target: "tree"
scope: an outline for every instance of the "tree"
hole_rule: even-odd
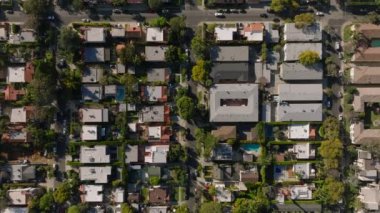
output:
[[[159,17],[154,19],[153,19],[149,21],[149,26],[154,27],[158,27],[162,28],[166,26],[167,26],[167,21],[165,17]]]
[[[123,6],[125,4],[125,0],[112,0],[112,4],[115,6]]]
[[[186,162],[187,160],[187,153],[184,147],[181,146],[181,144],[172,144],[169,149],[168,157],[168,161],[171,162]]]
[[[64,204],[66,201],[70,199],[71,195],[71,189],[69,185],[70,184],[65,183],[61,183],[56,189],[53,194],[55,202],[59,204]]]
[[[297,9],[299,6],[298,2],[295,0],[272,0],[270,6],[273,11],[277,13],[283,12],[288,10],[292,10],[290,11]]]
[[[182,51],[182,49],[176,46],[171,46],[173,45],[169,46],[165,53],[165,58],[167,63],[172,64],[178,64],[184,61],[186,56]]]
[[[200,35],[196,35],[192,40],[191,43],[191,47],[192,51],[197,59],[203,59],[205,58],[208,47],[207,42],[204,41]]]
[[[217,192],[216,189],[217,188],[213,185],[211,185],[208,190],[209,195],[211,196],[215,196]]]
[[[142,56],[140,55],[136,49],[135,45],[132,43],[130,43],[126,45],[125,48],[121,49],[118,53],[118,57],[120,58],[123,63],[127,64],[129,63],[135,65],[140,65],[143,61],[144,60]]]
[[[323,204],[328,205],[334,205],[338,204],[340,200],[341,200],[344,193],[344,184],[341,182],[331,177],[327,177],[324,182],[322,186],[317,189],[315,193],[316,198],[320,200]]]
[[[80,37],[77,31],[70,27],[62,27],[60,31],[60,33],[58,37],[58,45],[57,43],[59,50],[60,50],[65,54],[72,54],[72,56],[74,56],[79,53],[81,41]]]
[[[343,154],[343,145],[339,138],[335,138],[337,139],[333,139],[322,142],[321,146],[319,148],[319,152],[323,159],[324,167],[327,170],[334,169],[338,169],[339,165],[339,162]]]
[[[148,0],[148,5],[152,10],[156,10],[160,9],[161,5],[162,5],[162,1],[160,0]]]
[[[264,122],[258,122],[260,123],[256,123],[258,124],[256,125],[254,130],[257,136],[257,142],[261,144],[265,143],[266,138],[265,133],[265,126]]]
[[[299,56],[299,59],[300,63],[306,66],[312,65],[319,61],[320,59],[319,54],[317,52],[309,50],[305,50],[307,51],[303,51]]]
[[[195,106],[194,102],[191,98],[187,96],[182,96],[176,103],[176,104],[179,110],[179,114],[182,118],[186,120],[190,120],[194,115],[195,111]]]
[[[84,8],[83,1],[81,0],[72,0],[71,4],[73,8],[75,11],[79,11],[83,9]]]
[[[214,137],[212,134],[208,133],[207,133],[204,139],[204,143],[203,141],[204,147],[204,151],[203,155],[206,159],[207,158],[211,157],[212,150],[213,150],[218,142],[218,138]]]
[[[69,90],[75,90],[80,88],[81,82],[81,78],[82,76],[80,71],[76,69],[72,70],[70,69],[63,71],[62,75],[61,80],[62,78],[62,82],[65,88]]]
[[[212,202],[206,202],[202,203],[200,208],[199,213],[222,213],[222,205],[220,203]]]
[[[180,44],[185,41],[186,31],[186,17],[184,16],[180,16],[178,17],[174,17],[169,20],[169,24],[170,28],[168,39],[170,43],[175,44]]]
[[[193,80],[198,82],[204,84],[208,78],[210,66],[210,62],[206,61],[205,61],[201,59],[197,61],[195,66],[192,69],[192,78]]]
[[[23,2],[23,7],[26,13],[29,14],[30,14],[36,17],[44,15],[48,10],[48,9],[51,5],[51,1],[49,0],[27,0]]]
[[[54,200],[53,193],[50,191],[46,193],[40,198],[39,205],[39,209],[43,212],[53,212]]]
[[[126,203],[122,203],[121,206],[121,213],[133,213],[134,212],[132,208]]]
[[[266,42],[263,42],[261,48],[261,60],[264,64],[266,62],[267,58],[268,49],[267,48]]]
[[[315,23],[315,17],[313,13],[301,13],[303,14],[296,15],[294,19],[295,23],[295,26],[298,28],[302,28],[310,26]]]
[[[320,128],[323,133],[324,134],[320,136],[326,139],[333,140],[331,139],[339,138],[340,127],[338,119],[332,116],[328,116],[323,122],[321,127]]]
[[[76,205],[72,205],[74,206],[70,206],[68,209],[68,213],[81,213],[80,208]]]
[[[339,67],[334,63],[329,63],[326,65],[327,75],[327,76],[334,77],[338,77],[339,75]]]
[[[235,202],[233,208],[233,213],[247,213],[245,212],[255,213],[268,212],[270,206],[270,202],[265,196],[260,194],[256,196],[251,196],[253,197],[249,199],[245,198],[238,198]]]
[[[369,12],[367,15],[369,22],[371,22],[373,24],[379,24],[380,22],[380,18],[378,14],[376,12],[372,11],[373,12]]]
[[[179,213],[190,213],[189,206],[188,208],[187,204],[183,204],[181,205],[176,207],[176,211],[174,212]]]
[[[156,176],[151,176],[150,178],[149,176],[149,181],[150,185],[154,186],[159,185],[160,181],[160,177]]]

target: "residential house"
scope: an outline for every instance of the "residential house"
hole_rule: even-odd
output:
[[[380,169],[380,163],[378,159],[374,159],[369,151],[366,151],[358,149],[358,157],[356,162],[355,163],[359,171],[357,172],[357,176],[360,181],[369,182],[376,182],[378,178],[378,173]]]
[[[359,87],[357,88],[357,92],[354,96],[354,99],[352,104],[355,112],[364,112],[365,110],[365,104],[368,103],[375,103],[380,102],[380,88],[378,87]]]
[[[29,212],[29,208],[27,207],[6,207],[5,209],[0,212],[3,213],[27,213]]]
[[[379,67],[377,66],[355,66],[355,65],[351,67],[350,72],[350,79],[352,84],[380,84],[380,76]]]
[[[84,39],[86,43],[105,43],[107,35],[107,32],[105,28],[95,27],[84,28]]]
[[[210,109],[210,122],[258,122],[258,84],[215,84],[210,90],[210,97],[209,101]]]
[[[233,41],[236,36],[237,31],[238,31],[236,26],[231,27],[221,26],[216,26],[215,29],[215,33],[216,41]]]
[[[306,66],[296,62],[297,63],[282,63],[280,66],[280,76],[283,80],[287,81],[310,80],[322,80],[323,74],[323,67],[322,63],[318,63],[308,66]]]
[[[293,172],[297,175],[299,179],[310,179],[314,178],[316,173],[314,167],[313,169],[311,163],[297,163],[293,165]]]
[[[80,195],[82,203],[83,202],[89,202],[87,203],[94,202],[99,203],[103,202],[103,185],[94,185],[84,184],[80,186],[80,190],[82,194]]]
[[[380,28],[378,25],[369,23],[360,23],[362,24],[358,24],[352,25],[351,30],[354,31],[359,32],[369,40],[378,39],[380,39]]]
[[[226,202],[230,203],[234,201],[235,199],[234,193],[231,190],[227,189],[225,184],[223,183],[215,183],[216,194],[215,196],[217,201],[220,202]]]
[[[83,71],[82,76],[82,83],[98,83],[102,77],[103,75],[103,70],[101,67],[97,66],[86,66]]]
[[[165,213],[169,212],[169,206],[150,206],[145,209],[147,209],[147,213]]]
[[[124,188],[117,188],[112,190],[112,201],[116,203],[124,203],[125,201],[125,192]]]
[[[152,142],[167,143],[170,141],[171,131],[170,126],[141,126],[141,137],[143,140],[147,140],[148,142]]]
[[[94,183],[99,184],[104,184],[109,182],[108,178],[111,174],[111,166],[81,166],[80,168],[79,166],[80,180],[83,181],[94,181]]]
[[[139,113],[139,121],[145,123],[150,122],[154,122],[165,123],[169,121],[170,117],[170,109],[168,106],[164,105],[157,105],[153,106],[147,106],[143,107]]]
[[[8,29],[9,29],[9,25],[7,24],[3,24],[1,25],[0,26],[0,41],[8,41],[9,34]]]
[[[284,28],[284,40],[287,42],[317,42],[322,40],[322,28],[320,23],[315,23],[309,26],[306,26],[301,28],[297,28],[295,23],[285,23]]]
[[[16,101],[20,99],[20,98],[26,94],[26,91],[23,89],[17,89],[11,84],[8,84],[3,92],[4,94],[4,100],[7,101]]]
[[[33,80],[34,72],[34,67],[31,62],[29,62],[24,66],[11,66],[7,68],[7,83],[29,83]]]
[[[109,48],[99,47],[85,47],[84,52],[84,62],[87,63],[102,63],[106,62],[110,60],[110,50]]]
[[[360,188],[360,191],[358,197],[362,204],[363,204],[363,208],[369,211],[379,211],[380,209],[380,187],[378,184],[374,183],[370,184],[367,184],[369,185]]]
[[[148,68],[147,71],[147,81],[150,82],[168,82],[170,79],[170,72],[169,68]]]
[[[264,38],[264,32],[265,28],[264,24],[260,23],[251,23],[246,25],[245,24],[243,31],[244,34],[243,35],[246,39],[247,41],[262,42]]]
[[[97,102],[103,99],[103,88],[101,85],[97,84],[83,84],[81,88],[82,96],[82,100],[85,101],[90,101]]]
[[[239,181],[245,183],[254,183],[258,182],[259,178],[259,175],[257,167],[254,167],[248,170],[240,170],[240,177]]]
[[[226,143],[219,143],[218,145],[217,143],[213,150],[212,155],[212,159],[215,161],[232,161],[233,159],[233,151],[232,146]]]
[[[126,30],[126,37],[129,39],[136,39],[141,38],[143,34],[142,29],[140,25],[140,23],[128,23]],[[141,0],[136,0],[139,1]],[[129,1],[128,2],[129,4]]]
[[[265,41],[269,43],[278,43],[280,39],[279,31],[277,25],[278,24],[267,22],[264,23],[265,28],[265,32],[264,37],[265,35]]]
[[[87,164],[93,164],[110,163],[110,156],[107,150],[107,146],[103,145],[96,145],[93,147],[80,146],[80,163]]]
[[[126,145],[125,148],[125,163],[131,164],[132,163],[136,163],[140,162],[139,155],[139,146],[137,145]]]
[[[368,47],[370,48],[362,49],[364,48],[359,48],[353,56],[352,55],[351,61],[355,63],[376,63],[380,62],[380,48],[376,47]]]
[[[28,187],[30,188],[23,188],[11,189],[7,190],[6,194],[7,202],[8,200],[8,205],[15,206],[24,206],[28,205],[29,202],[40,193],[41,193],[41,190],[37,188],[32,188]]]
[[[243,83],[250,82],[254,79],[253,78],[249,63],[245,62],[239,63],[229,63],[223,62],[225,63],[213,63],[213,64],[210,75],[213,80],[214,83]]]
[[[15,165],[10,165],[11,175],[11,181],[24,182],[28,182],[36,179],[36,168],[34,165],[24,164],[13,164]]]
[[[212,62],[246,62],[250,61],[251,57],[252,57],[250,53],[251,51],[249,46],[215,46],[210,48],[210,57]]]
[[[158,187],[153,187],[155,188],[150,188],[149,191],[148,198],[150,205],[166,205],[169,201],[169,196],[170,196],[166,188]]]
[[[1,141],[5,143],[27,143],[32,142],[32,137],[31,135],[23,125],[19,126],[8,126],[7,130],[3,132],[3,133],[1,137]]]
[[[310,138],[311,131],[310,133],[311,127],[310,129],[310,124],[289,124],[288,127],[287,135],[288,139],[297,140],[306,140]]]
[[[291,166],[282,166],[278,165],[274,166],[274,180],[278,182],[289,181],[298,181],[301,179],[305,180],[310,179],[315,177],[315,169],[313,168],[312,167],[311,163],[298,163]]]
[[[313,191],[315,188],[314,184],[309,184],[311,185],[305,184],[303,185],[292,185],[288,187],[283,187],[279,188],[277,194],[276,199],[278,202],[283,204],[285,199],[298,200],[312,200],[313,198],[312,193],[313,195]]]
[[[364,128],[364,124],[361,120],[360,122],[352,123],[350,126],[350,138],[352,143],[355,144],[363,144],[368,143],[375,142],[379,141],[380,137],[380,129],[366,129]]]
[[[141,96],[142,100],[150,102],[166,102],[168,98],[167,93],[167,87],[165,86],[141,86]]]
[[[81,140],[86,141],[94,141],[98,140],[99,135],[98,130],[98,126],[96,125],[83,125],[82,127],[81,136]]]
[[[36,33],[34,30],[30,29],[22,29],[19,36],[19,41],[22,43],[31,43],[36,42],[37,38]]]
[[[284,46],[284,61],[286,62],[293,61],[297,61],[299,60],[299,56],[302,52],[307,51],[312,51],[317,53],[320,59],[322,58],[322,43],[286,43]]]
[[[132,204],[136,203],[140,203],[140,193],[134,192],[129,192],[128,195],[127,199],[128,203],[132,203]]]
[[[25,123],[33,119],[35,110],[34,107],[30,106],[26,106],[22,107],[14,108],[11,109],[10,122],[13,123]]]
[[[156,27],[148,27],[146,31],[146,42],[158,43],[162,43],[166,42],[166,33],[164,28]]]
[[[125,26],[124,26],[121,24],[117,25],[116,25],[112,27],[110,33],[112,37],[113,38],[117,38],[122,39],[126,38],[126,31]]]
[[[148,62],[164,62],[165,60],[165,52],[167,51],[168,47],[166,46],[145,46],[145,61]]]
[[[245,2],[245,0],[216,0],[214,3],[214,4],[219,5],[235,5],[244,4]]]
[[[146,145],[145,148],[144,156],[145,156],[144,162],[147,163],[155,164],[162,163],[164,164],[167,163],[167,156],[169,149],[169,145]]]
[[[81,108],[80,110],[79,108],[79,113],[80,119],[82,123],[107,123],[109,120],[109,110],[106,108]]]
[[[302,102],[315,101],[322,101],[323,97],[323,89],[322,84],[279,84],[278,87],[278,92],[280,100],[281,101],[291,102],[292,101]]]
[[[218,126],[216,130],[212,130],[211,133],[213,136],[219,139],[219,141],[226,141],[230,139],[235,140],[236,140],[237,136],[237,133],[236,126]]]
[[[310,143],[306,142],[302,143],[300,143],[293,145],[293,146],[289,151],[295,154],[297,160],[308,159],[314,159],[316,155],[315,153],[316,149],[312,147],[312,146]]]
[[[322,108],[323,108],[321,103],[279,103],[277,107],[276,116],[276,121],[322,121]]]

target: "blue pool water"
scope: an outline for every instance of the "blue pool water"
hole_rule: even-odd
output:
[[[116,98],[115,96],[116,101],[120,102],[124,101],[125,97],[125,88],[122,86],[118,86],[116,90]]]
[[[248,153],[253,153],[251,152],[259,153],[260,149],[260,145],[258,144],[243,144],[242,146],[241,144],[241,149],[242,149]]]

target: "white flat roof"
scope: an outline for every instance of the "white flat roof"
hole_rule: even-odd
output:
[[[86,202],[102,202],[103,200],[103,193],[102,195],[103,190],[103,186],[101,185],[82,185],[85,193],[84,196],[85,203]]]
[[[125,195],[124,197],[125,190],[122,188],[117,188],[115,189],[114,189],[112,193],[114,197],[114,202],[119,203],[123,203],[124,201],[124,199]]]
[[[29,190],[29,188],[25,188],[27,189],[12,189],[7,191],[7,196],[11,205],[26,205],[27,203],[27,193]]]
[[[97,140],[98,138],[97,125],[84,125],[82,126],[82,130],[81,139],[84,140]]]
[[[110,161],[110,155],[108,155],[106,151],[107,147],[104,145],[97,145],[92,148],[84,146],[81,146],[80,157],[80,162],[83,163],[109,163]]]
[[[315,150],[311,148],[310,143],[299,143],[294,145],[293,149],[296,154],[296,158],[299,159],[307,159],[314,158],[315,156]]]
[[[233,34],[237,32],[237,28],[235,27],[228,27],[218,26],[216,27],[215,28],[216,40],[219,41],[232,41],[233,39]]]
[[[82,122],[87,123],[93,123],[108,122],[108,110],[107,108],[101,109],[81,108],[80,111],[82,115]]]
[[[80,167],[80,177],[81,181],[93,181],[96,183],[107,183],[108,181],[108,176],[111,175],[111,166],[105,166],[101,167],[99,166],[97,167]]]
[[[145,89],[145,91],[149,101],[155,102],[159,100],[158,99],[162,98],[162,90],[163,90],[162,86],[146,86]]]
[[[147,27],[146,41],[149,42],[163,42],[164,40],[164,30],[158,27],[149,27],[148,29]]]
[[[262,32],[255,32],[249,31],[251,32],[244,32],[244,36],[246,37],[248,41],[262,41],[264,36],[264,33]]]
[[[148,127],[148,134],[149,138],[155,138],[160,139],[161,137],[161,126],[151,126],[153,127]]]
[[[88,29],[87,28],[85,33],[86,37],[86,42],[105,42],[105,30],[104,28],[92,27]]]
[[[24,107],[20,107],[18,108],[12,108],[11,112],[10,121],[12,123],[26,123],[27,119],[26,111]]]
[[[167,163],[167,154],[169,150],[169,145],[156,145],[152,146],[146,146],[145,149],[145,163]]]
[[[288,127],[288,138],[291,139],[308,139],[310,134],[310,125],[308,124],[290,124]]]
[[[25,67],[23,66],[19,66],[15,67],[8,67],[7,72],[8,70],[7,81],[9,83],[24,83],[25,81]]]

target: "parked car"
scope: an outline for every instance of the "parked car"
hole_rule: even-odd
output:
[[[169,9],[162,9],[161,13],[164,14],[169,14]]]
[[[113,9],[112,12],[116,14],[121,14],[123,11],[120,9]]]
[[[329,110],[332,106],[332,102],[330,98],[329,97],[326,101],[326,106]]]
[[[343,120],[343,114],[339,114],[338,118],[339,118],[340,121]]]
[[[239,13],[239,10],[237,9],[231,9],[231,12],[234,13]]]
[[[273,11],[270,7],[266,7],[267,14],[268,13],[274,13],[274,9]]]
[[[243,14],[247,12],[246,11],[245,9],[240,9],[240,11],[239,12]]]
[[[81,19],[82,22],[87,23],[91,22],[91,20],[87,19]]]
[[[342,98],[343,96],[342,92],[338,92],[336,95],[337,98]]]
[[[280,22],[280,19],[279,18],[275,18],[274,17],[273,22]]]
[[[324,13],[319,11],[318,11],[314,14],[317,16],[324,16]]]
[[[335,50],[338,50],[336,51],[340,50],[340,43],[341,42],[337,41],[335,43]]]
[[[47,17],[47,19],[52,21],[55,20],[55,16],[53,15],[51,15]]]
[[[266,13],[262,13],[261,15],[260,13],[260,17],[264,18],[268,18],[268,15]]]
[[[221,18],[225,16],[224,13],[218,12],[216,12],[215,15],[215,17]]]
[[[313,9],[308,7],[309,6],[301,6],[300,8],[299,6],[298,12],[303,13],[314,13],[314,10]]]
[[[6,10],[5,12],[8,14],[13,14],[15,12],[12,10]]]

